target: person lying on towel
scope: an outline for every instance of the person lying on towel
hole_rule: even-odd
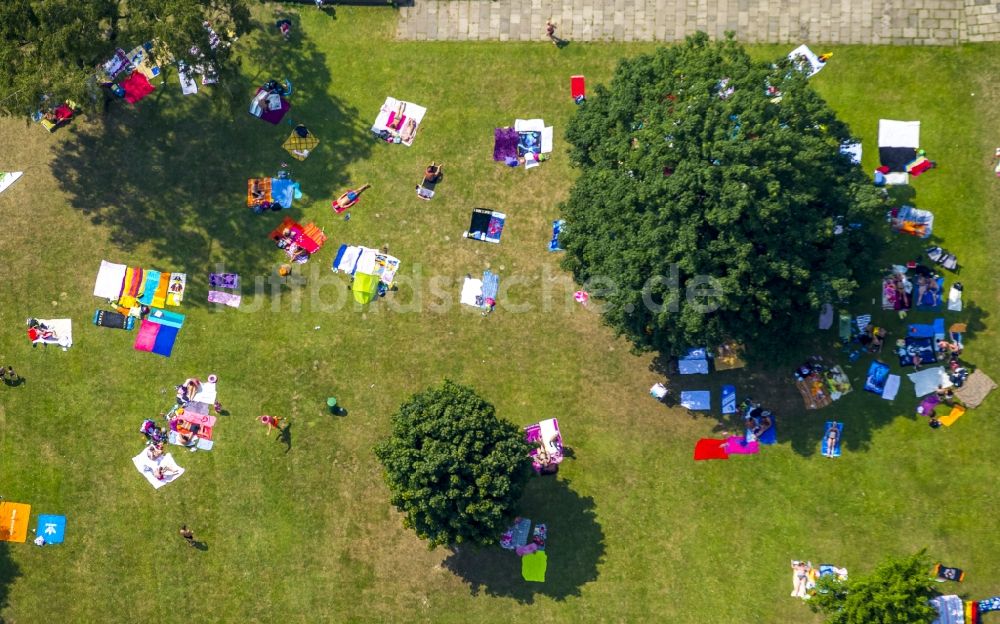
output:
[[[918,281],[918,295],[917,299],[918,305],[925,305],[925,295],[929,293],[931,294],[929,301],[931,305],[937,301],[937,294],[939,291],[939,286],[936,278],[932,275],[927,276],[919,275],[917,279]]]
[[[825,456],[832,458],[834,457],[835,450],[839,441],[840,434],[837,426],[834,424],[828,428],[826,435],[827,451]]]

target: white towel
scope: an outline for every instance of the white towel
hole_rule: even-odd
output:
[[[477,297],[481,297],[483,284],[482,280],[471,278],[466,278],[464,282],[459,301],[463,304],[472,306],[477,308],[482,306],[477,301]]]
[[[891,172],[885,175],[886,185],[907,185],[909,175],[905,172]]]
[[[147,455],[147,451],[145,449],[136,456],[132,460],[136,468],[156,490],[169,483],[173,482],[183,474],[184,469],[178,466],[169,453],[155,461],[150,459]],[[177,470],[176,474],[171,474],[161,481],[154,476],[153,471],[158,466]]]
[[[106,299],[117,299],[121,294],[127,269],[127,265],[113,263],[103,260],[101,264],[93,292],[94,296]]]
[[[65,350],[72,346],[73,342],[72,331],[72,323],[71,319],[37,319],[39,322],[47,327],[55,333],[55,338],[35,341],[47,344],[55,344],[60,346]]]
[[[554,130],[552,126],[543,127],[541,138],[541,153],[551,153],[553,149],[553,138]]]
[[[803,44],[788,54],[788,58],[800,69],[806,72],[808,77],[813,76],[825,67],[825,63],[819,60],[819,58],[807,45]],[[800,63],[804,59],[806,63]]]
[[[947,307],[949,311],[955,311],[959,312],[963,310],[962,294],[962,290],[959,289],[952,285],[949,291]]]
[[[210,405],[214,405],[217,396],[216,383],[206,382],[201,383],[201,389],[192,397],[192,401],[204,403]]]
[[[900,387],[901,379],[900,375],[890,374],[887,378],[882,394],[882,398],[890,401],[895,399]]]
[[[178,74],[180,83],[182,87],[182,93],[185,95],[196,94],[198,90],[197,84],[194,79],[191,78],[183,62],[179,63],[179,69]],[[251,106],[251,112],[253,112],[254,104],[257,100],[255,99]]]
[[[364,248],[357,246],[348,246],[341,258],[336,268],[339,271],[345,272],[349,274],[354,274],[358,260]]]
[[[516,119],[514,126],[515,131],[520,132],[545,132],[545,125],[543,119]]]

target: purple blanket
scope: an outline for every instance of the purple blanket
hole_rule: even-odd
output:
[[[227,288],[230,289],[238,289],[240,285],[239,275],[230,273],[224,273],[222,274],[214,273],[209,274],[209,285],[213,287]]]
[[[223,304],[232,307],[239,307],[241,300],[241,296],[219,291],[210,290],[208,293],[208,301],[214,303]]]
[[[504,161],[507,157],[512,157],[516,158],[518,156],[517,149],[519,139],[519,135],[515,129],[509,128],[495,128],[494,134],[495,136],[495,142],[493,156],[493,161]]]

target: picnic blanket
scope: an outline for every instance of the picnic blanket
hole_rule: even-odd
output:
[[[560,219],[553,221],[552,236],[549,243],[548,249],[550,252],[565,251],[560,245],[559,238],[562,232],[562,229],[565,224],[565,220]]]
[[[544,582],[547,568],[547,556],[544,550],[539,550],[529,554],[527,554],[521,557],[522,569],[522,576],[525,581],[534,582]]]
[[[161,69],[159,66],[154,64],[150,56],[153,45],[151,41],[136,47],[126,54],[133,67],[144,75],[149,81],[160,77]]]
[[[914,365],[914,356],[919,357],[922,364],[933,363],[937,361],[937,353],[933,338],[920,338],[911,336],[907,336],[904,340],[904,347],[897,347],[897,353],[900,365],[905,367]]]
[[[319,140],[307,128],[305,131],[305,136],[300,136],[298,131],[293,129],[290,135],[284,142],[282,146],[292,157],[303,162],[319,144]]]
[[[261,87],[257,91],[251,102],[249,109],[250,114],[274,125],[279,124],[290,108],[290,104],[284,97],[276,95],[277,99],[268,97],[271,95],[268,91]],[[279,105],[272,108],[273,104]]]
[[[928,238],[932,235],[934,216],[930,211],[915,208],[908,205],[904,205],[890,212],[890,223],[893,231],[899,232],[922,238]]]
[[[516,158],[518,154],[517,148],[519,136],[516,130],[512,127],[494,128],[494,140],[493,161],[504,161],[508,158]]]
[[[94,288],[93,295],[99,297],[110,300],[117,299],[122,293],[126,272],[128,267],[123,264],[115,264],[102,259],[102,261]]]
[[[211,290],[208,293],[207,302],[221,304],[231,307],[238,308],[241,303],[241,295],[238,295],[226,292]]]
[[[506,530],[502,535],[500,541],[500,546],[505,549],[510,550],[514,550],[519,547],[527,544],[531,528],[531,519],[517,517],[514,521],[513,525]]]
[[[933,620],[932,624],[976,624],[973,622],[968,622],[965,617],[965,606],[963,601],[959,596],[953,595],[946,595],[942,596],[937,596],[929,600],[929,604],[938,611],[938,617]]]
[[[287,178],[271,178],[270,183],[272,201],[278,203],[282,208],[287,209],[291,208],[295,199],[302,199],[302,193],[299,183]]]
[[[271,189],[272,178],[267,177],[263,178],[249,178],[247,184],[247,206],[250,207],[265,205],[270,205],[273,201]]]
[[[0,194],[9,187],[23,175],[23,172],[18,171],[8,172],[0,172]]]
[[[706,411],[711,409],[711,391],[682,391],[680,397],[680,405],[689,410],[696,411]]]
[[[481,208],[474,208],[472,214],[469,229],[463,233],[463,237],[486,242],[499,244],[505,223],[506,214]]]
[[[54,333],[54,337],[50,338],[37,338],[32,343],[53,344],[62,347],[64,351],[73,345],[72,326],[72,320],[67,318],[61,319],[44,319],[38,318],[38,322],[47,327]]]
[[[580,97],[585,97],[586,92],[585,83],[585,76],[581,75],[573,75],[571,78],[571,96],[574,100]]]
[[[707,350],[703,347],[690,348],[683,356],[678,356],[678,371],[680,375],[699,374],[709,374],[709,366]]]
[[[977,369],[969,375],[962,385],[954,390],[956,397],[967,407],[971,409],[977,408],[991,391],[997,388],[997,384],[987,375],[981,370]]]
[[[156,89],[150,83],[147,77],[141,72],[136,70],[125,80],[121,82],[120,86],[125,90],[125,94],[124,99],[129,103],[134,104],[144,98]]]
[[[826,386],[822,378],[815,374],[802,379],[796,380],[796,386],[802,397],[806,408],[809,409],[820,409],[831,404],[833,400],[827,391]]]
[[[110,80],[116,79],[118,75],[128,70],[131,66],[128,56],[121,48],[117,48],[112,57],[102,65],[102,69]]]
[[[914,384],[915,396],[919,398],[934,392],[940,387],[947,388],[953,386],[944,368],[939,366],[921,370],[921,371],[906,375]]]
[[[499,276],[487,270],[484,272],[483,279],[482,295],[483,295],[485,307],[485,300],[490,299],[495,301],[498,294]]]
[[[890,173],[905,173],[907,164],[916,159],[916,151],[919,147],[920,135],[920,121],[901,121],[881,119],[879,123],[878,141],[880,161],[883,167],[887,167]]]
[[[397,142],[407,146],[411,146],[427,109],[414,103],[398,100],[392,97],[387,97],[381,108],[371,129],[372,133],[379,134],[386,131]]]
[[[841,457],[841,448],[843,427],[844,427],[843,423],[832,421],[828,421],[825,423],[824,434],[821,444],[821,452],[824,456]],[[832,427],[836,428],[838,432],[834,448],[831,454],[829,447],[829,440],[827,436]]]
[[[732,436],[726,439],[724,449],[727,455],[740,454],[757,454],[759,451],[759,445],[758,441],[747,442],[744,436]]]
[[[721,406],[722,414],[732,414],[737,413],[738,409],[737,405],[736,388],[732,385],[723,385],[721,391]]]
[[[914,296],[914,303],[917,309],[935,309],[940,308],[942,302],[944,278],[938,276],[935,280],[937,284],[937,290],[933,290],[929,288],[924,291],[923,296],[918,299]],[[920,294],[915,291],[914,295]]]
[[[820,60],[819,56],[814,53],[807,45],[803,44],[798,47],[788,54],[788,58],[792,61],[793,66],[800,71],[804,72],[809,78],[815,75],[825,67],[825,61]]]
[[[136,456],[132,460],[136,468],[156,490],[171,482],[177,480],[186,470],[177,465],[170,453],[166,454],[157,460],[148,459],[145,448]],[[178,471],[174,474],[165,475],[163,480],[157,479],[154,475],[154,470],[160,466]]]
[[[726,450],[727,440],[723,440],[706,438],[702,438],[697,441],[694,452],[694,459],[697,461],[717,459],[728,459],[728,454]]]
[[[893,276],[887,276],[883,278],[882,287],[882,308],[885,310],[903,310],[908,309],[912,306],[911,298],[905,296],[897,290],[894,278]],[[912,294],[912,284],[904,275],[902,279],[905,294]]]

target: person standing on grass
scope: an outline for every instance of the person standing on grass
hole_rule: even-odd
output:
[[[180,527],[179,533],[181,537],[185,539],[189,546],[194,547],[196,544],[193,533],[185,524]]]
[[[322,10],[324,4],[324,0],[315,0],[315,5],[318,10]]]

